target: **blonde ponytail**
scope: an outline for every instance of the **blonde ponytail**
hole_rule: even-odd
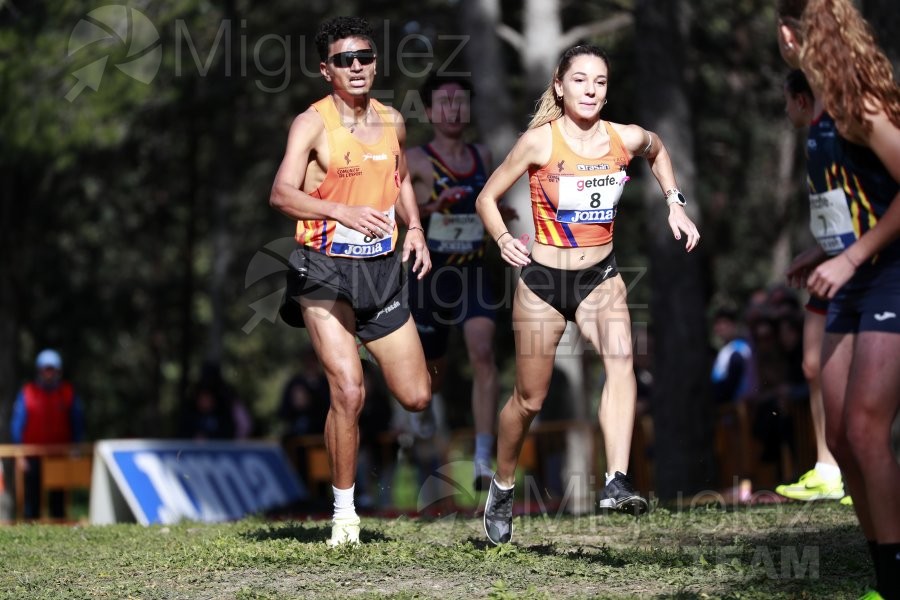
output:
[[[555,84],[556,78],[554,77],[537,102],[535,106],[535,110],[529,123],[528,129],[534,129],[563,116],[563,100],[556,95]]]

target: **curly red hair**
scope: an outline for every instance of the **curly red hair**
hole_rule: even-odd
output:
[[[895,80],[891,63],[878,46],[868,24],[849,0],[778,0],[778,13],[783,22],[797,31],[802,44],[800,55],[801,66],[815,89],[819,92],[824,105],[837,124],[839,131],[847,137],[855,137],[852,132],[871,131],[870,115],[879,110],[883,111],[894,125],[900,128],[900,91]]]

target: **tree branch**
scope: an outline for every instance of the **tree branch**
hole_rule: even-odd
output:
[[[633,16],[631,12],[621,12],[603,20],[577,26],[570,29],[561,36],[558,43],[558,48],[561,51],[573,45],[582,39],[606,35],[632,25],[634,20]]]
[[[525,47],[525,40],[524,36],[513,28],[503,23],[499,23],[496,28],[496,32],[498,36],[512,46],[516,50],[520,52],[524,51]]]

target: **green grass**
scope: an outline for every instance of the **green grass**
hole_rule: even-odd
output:
[[[852,511],[835,503],[760,506],[730,510],[700,508],[684,512],[661,509],[639,520],[624,516],[517,516],[513,544],[496,548],[486,544],[480,520],[468,513],[435,520],[395,519],[363,519],[362,546],[330,549],[324,544],[330,525],[325,521],[272,522],[254,518],[226,524],[184,524],[169,527],[16,525],[0,528],[0,598],[22,599],[97,598],[269,599],[354,597],[361,598],[787,598],[857,598],[869,580],[868,554]]]

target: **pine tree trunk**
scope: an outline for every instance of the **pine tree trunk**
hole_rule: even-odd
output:
[[[788,221],[789,203],[796,199],[796,189],[795,178],[801,178],[796,169],[797,141],[797,133],[788,128],[783,128],[778,137],[777,156],[778,160],[775,186],[772,192],[772,213],[775,217],[774,221],[781,224],[777,237],[772,247],[772,263],[770,279],[773,283],[785,283],[785,274],[792,258],[791,249],[791,239],[793,230]]]
[[[9,427],[12,405],[17,389],[17,382],[15,376],[15,366],[17,361],[18,333],[16,294],[19,287],[15,273],[16,264],[24,258],[20,253],[25,246],[20,246],[17,260],[15,233],[16,218],[13,214],[13,203],[23,196],[17,196],[15,192],[14,174],[10,168],[2,168],[0,172],[0,194],[3,198],[0,202],[0,276],[0,443],[6,443],[9,439]]]
[[[684,239],[675,241],[666,221],[668,212],[657,181],[645,170],[644,184],[648,217],[648,234],[652,292],[651,313],[655,335],[655,374],[652,408],[655,425],[655,491],[660,497],[669,499],[699,491],[712,485],[712,408],[709,393],[709,366],[706,317],[707,283],[702,261],[702,246],[689,255],[684,251]],[[684,53],[689,6],[681,0],[639,0],[635,6],[636,46],[638,66],[637,107],[641,125],[655,131],[664,142],[672,159],[679,184],[689,201],[689,214],[703,234],[703,229],[694,192],[696,172],[693,157],[692,116],[684,76]]]

